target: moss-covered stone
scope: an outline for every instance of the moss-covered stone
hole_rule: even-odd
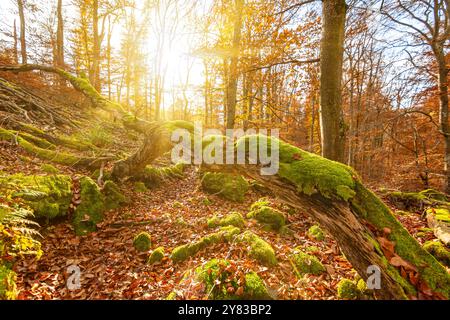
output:
[[[239,228],[243,228],[245,226],[245,222],[243,216],[238,212],[231,212],[231,213],[222,218],[216,217],[218,216],[213,216],[212,218],[208,219],[207,223],[208,227],[213,228],[220,226],[234,226]]]
[[[41,165],[41,169],[44,173],[53,174],[58,174],[60,172],[57,168],[50,164],[43,164]]]
[[[108,210],[115,209],[128,202],[124,195],[123,195],[118,187],[113,181],[109,180],[107,181],[106,181],[103,187],[103,193],[105,197],[105,209]]]
[[[308,235],[317,240],[318,241],[323,241],[325,238],[324,234],[321,228],[317,225],[312,225],[308,230]]]
[[[199,239],[198,241],[179,246],[173,249],[170,258],[175,262],[180,262],[185,260],[194,255],[201,250],[212,244],[223,242],[229,242],[233,240],[235,236],[240,233],[240,229],[233,226],[227,226],[221,228],[218,232],[210,234]]]
[[[135,192],[142,193],[147,192],[145,191],[149,191],[148,190],[146,186],[143,182],[136,182],[134,186],[134,188]]]
[[[135,237],[133,240],[133,245],[136,250],[142,252],[148,251],[151,247],[151,235],[146,232],[142,232],[135,236]]]
[[[440,262],[444,265],[448,267],[450,267],[450,250],[449,250],[439,241],[427,241],[423,246],[423,248],[429,252],[431,254]]]
[[[353,300],[357,299],[359,295],[359,291],[357,286],[353,281],[344,278],[338,283],[337,288],[338,298],[343,299],[349,300]]]
[[[245,280],[242,284],[242,279],[237,277],[234,273],[229,270],[230,261],[221,259],[212,259],[203,266],[197,268],[196,273],[200,281],[202,281],[205,285],[205,292],[209,295],[207,299],[218,300],[237,300],[241,299],[246,300],[262,300],[271,299],[263,280],[254,272],[248,272],[245,276]],[[240,287],[244,289],[240,292],[239,292]]]
[[[144,183],[148,187],[158,186],[160,184],[166,179],[174,179],[172,178],[180,179],[184,177],[184,170],[186,166],[183,162],[178,162],[177,164],[169,166],[164,167],[146,166],[147,167],[134,178]]]
[[[268,206],[260,205],[258,207],[254,207],[254,209],[247,214],[247,218],[253,218],[262,224],[269,226],[272,230],[279,230],[285,226],[286,220],[284,215],[280,210],[275,209]]]
[[[73,226],[77,235],[83,235],[96,230],[96,225],[104,219],[103,214],[105,210],[105,197],[101,192],[99,186],[90,178],[85,176],[80,179],[80,199],[81,203],[75,209],[73,217]]]
[[[266,265],[273,266],[277,264],[278,262],[276,257],[275,252],[271,245],[252,232],[251,231],[247,231],[242,235],[241,240],[248,243],[250,248],[249,249],[249,255],[257,260],[261,263]]]
[[[62,175],[40,176],[36,175],[32,176],[26,176],[22,174],[16,174],[7,176],[0,176],[0,186],[5,190],[9,190],[12,197],[22,198],[34,211],[34,215],[38,218],[52,219],[61,216],[65,216],[68,211],[72,196],[72,192],[71,188],[72,182],[69,176]]]
[[[18,293],[17,290],[15,282],[16,280],[16,276],[15,272],[11,270],[11,269],[4,265],[3,265],[0,260],[0,300],[12,300],[16,299]]]
[[[297,272],[300,276],[305,274],[309,274],[318,275],[326,271],[326,270],[322,263],[314,256],[303,252],[301,248],[297,246],[293,251],[291,258]]]
[[[164,257],[165,251],[164,252],[164,247],[158,247],[152,252],[147,261],[148,264],[154,264],[160,262],[161,262]]]
[[[201,181],[202,187],[206,192],[213,194],[217,194],[226,199],[237,202],[242,202],[249,188],[249,183],[242,176],[238,176],[225,173],[218,173],[206,172],[203,176]]]

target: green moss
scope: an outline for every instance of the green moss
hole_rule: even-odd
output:
[[[6,266],[0,263],[0,300],[12,300],[16,299],[18,293],[17,290],[15,282],[16,280],[16,276],[15,272],[11,270]]]
[[[353,300],[357,299],[359,295],[359,291],[356,284],[352,281],[344,278],[338,283],[337,288],[338,298],[343,299],[349,300]]]
[[[243,228],[245,226],[245,222],[243,216],[238,212],[233,212],[220,219],[216,216],[214,216],[207,221],[208,227],[213,228],[220,226],[234,226],[239,228]]]
[[[249,188],[249,184],[242,176],[238,176],[225,173],[218,173],[206,172],[203,176],[201,181],[203,189],[207,192],[213,194],[217,194],[226,199],[237,202],[242,202]]]
[[[151,247],[151,235],[146,232],[142,232],[135,236],[135,237],[133,240],[133,245],[137,251],[142,251],[140,252],[148,251]]]
[[[294,184],[299,192],[309,195],[318,192],[327,198],[334,198],[346,201],[354,196],[355,179],[357,176],[353,169],[340,163],[332,161],[302,150],[280,140],[263,136],[264,139],[268,139],[268,149],[270,150],[273,143],[278,143],[279,161],[279,167],[278,176],[287,180]],[[241,148],[243,143],[248,146],[250,139],[255,139],[259,140],[262,136],[257,135],[255,136],[249,135],[238,140],[236,144],[236,149]]]
[[[275,230],[279,230],[285,226],[285,217],[283,213],[273,208],[266,206],[260,206],[251,211],[247,215],[248,218],[254,218],[259,222],[266,225],[270,226],[271,229]]]
[[[52,165],[50,164],[42,164],[41,166],[41,170],[46,173],[51,174],[58,174],[60,171]]]
[[[254,258],[260,262],[260,263],[272,266],[276,265],[278,262],[274,250],[269,243],[268,243],[252,232],[247,230],[242,236],[241,240],[248,243],[250,245],[249,252],[250,256]]]
[[[322,264],[315,256],[304,253],[300,247],[294,249],[291,258],[295,266],[296,270],[300,275],[309,274],[318,275],[326,271],[325,267]]]
[[[426,196],[429,199],[441,201],[445,202],[448,200],[446,195],[445,194],[440,192],[433,189],[427,189],[422,191],[418,194]]]
[[[162,180],[174,178],[180,179],[184,177],[184,173],[185,165],[181,162],[171,166],[161,167],[148,166],[141,172],[140,172],[136,179],[145,183],[145,185],[149,187],[158,185],[164,181]]]
[[[46,140],[24,132],[18,132],[19,136],[24,139],[31,143],[40,148],[52,150],[56,150],[56,146]]]
[[[270,200],[269,202],[268,198],[260,198],[260,199],[252,204],[250,208],[250,211],[253,211],[258,209],[262,207],[265,207],[270,206]]]
[[[38,157],[39,158],[50,161],[56,163],[68,166],[73,166],[79,163],[83,159],[71,154],[40,148],[27,140],[15,135],[14,132],[10,131],[0,128],[0,140],[9,141],[16,141],[25,151]]]
[[[124,195],[121,192],[118,187],[113,181],[109,180],[107,181],[106,181],[103,187],[103,193],[105,197],[105,209],[108,210],[115,209],[128,202]]]
[[[223,242],[229,242],[233,240],[235,236],[240,233],[240,229],[233,226],[227,226],[221,228],[218,232],[210,234],[201,238],[195,242],[179,246],[173,249],[171,254],[171,258],[174,262],[178,262],[183,261],[194,255],[203,249],[212,244]]]
[[[83,235],[96,230],[96,225],[103,220],[103,213],[105,210],[105,199],[98,186],[90,177],[82,177],[80,180],[80,187],[81,191],[80,196],[81,203],[76,207],[73,218],[73,225],[77,235]]]
[[[215,300],[237,300],[241,299],[246,300],[262,300],[271,299],[263,280],[253,271],[246,273],[245,278],[245,283],[242,283],[240,278],[237,278],[235,274],[227,268],[231,265],[230,261],[221,259],[212,259],[202,266],[197,268],[196,272],[198,279],[205,284],[205,292],[209,295],[208,298]],[[244,291],[239,295],[235,294],[242,285]]]
[[[420,245],[396,219],[383,202],[370,191],[365,188],[362,184],[358,182],[355,189],[356,195],[351,201],[352,210],[365,219],[379,230],[388,228],[392,231],[389,236],[389,240],[395,243],[395,251],[398,255],[418,268],[420,275],[427,283],[432,290],[442,293],[445,297],[450,297],[450,276],[442,265],[433,258],[427,251],[423,250]],[[416,290],[412,284],[401,276],[398,270],[390,265],[386,259],[382,257],[390,276],[398,282],[404,288],[405,295],[416,295]]]
[[[147,261],[148,264],[152,264],[160,262],[164,258],[165,250],[164,252],[164,247],[159,247],[155,249],[149,257]]]
[[[308,252],[319,252],[320,250],[320,248],[316,246],[309,246],[304,249]]]
[[[149,191],[148,190],[146,186],[143,182],[135,182],[134,188],[135,192],[142,193],[147,192],[145,191]]]
[[[433,214],[435,217],[435,219],[441,221],[446,222],[450,222],[450,212],[448,208],[440,207],[436,207],[438,208],[431,208],[427,209],[426,213],[429,214]]]
[[[427,241],[423,246],[423,248],[431,254],[440,262],[444,265],[448,267],[450,267],[450,251],[439,241]]]
[[[309,235],[315,239],[319,241],[323,241],[325,237],[323,232],[319,225],[314,225],[310,227],[308,231],[308,235]]]
[[[365,294],[369,291],[368,290],[366,283],[363,279],[359,279],[356,284],[358,290],[360,294]]]
[[[11,196],[21,198],[32,208],[36,217],[41,218],[52,219],[60,216],[64,216],[67,214],[72,197],[72,192],[71,188],[72,182],[69,176],[62,175],[40,176],[27,176],[20,174],[6,176],[0,176],[0,186],[5,190],[10,190]]]

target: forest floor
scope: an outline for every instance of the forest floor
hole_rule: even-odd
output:
[[[188,167],[185,172],[185,179],[167,180],[159,186],[140,193],[135,191],[132,183],[121,184],[120,188],[129,201],[129,205],[108,212],[104,221],[97,225],[98,231],[85,236],[76,236],[70,223],[63,221],[57,224],[43,225],[40,231],[43,237],[41,241],[44,253],[40,260],[29,259],[21,260],[16,266],[19,299],[163,299],[174,290],[181,299],[205,299],[205,294],[201,284],[194,281],[181,281],[185,273],[213,258],[226,258],[233,261],[245,271],[255,270],[265,282],[274,298],[279,299],[337,299],[336,285],[343,277],[353,279],[356,273],[340,251],[334,240],[328,235],[322,242],[308,236],[307,231],[314,223],[305,212],[295,212],[288,215],[290,233],[282,234],[262,230],[258,224],[246,219],[246,229],[251,230],[273,246],[279,262],[275,267],[262,266],[248,255],[244,244],[224,243],[210,246],[183,262],[174,264],[168,256],[172,248],[199,238],[212,232],[205,221],[216,213],[221,214],[237,211],[245,216],[253,202],[263,196],[252,189],[242,203],[229,202],[215,195],[210,195],[202,192],[196,167]],[[40,167],[43,162],[36,158],[32,159],[13,145],[0,142],[0,171],[11,173],[42,174]],[[293,271],[289,257],[291,250],[296,247],[316,245],[320,250],[314,253],[325,266],[327,271],[320,276],[308,275],[298,278]],[[163,246],[167,254],[161,264],[146,265],[147,253],[137,253],[132,244],[134,236],[142,231],[147,231],[152,236],[152,249]],[[413,236],[417,235],[421,228],[427,227],[425,219],[417,212],[397,216]],[[81,270],[81,289],[71,291],[66,288],[67,267],[76,264]],[[275,199],[271,198],[272,205],[287,214],[288,209]],[[63,166],[57,166],[61,173],[71,174],[80,173]],[[417,239],[422,243],[433,238],[433,234]]]

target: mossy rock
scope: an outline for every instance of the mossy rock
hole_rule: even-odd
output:
[[[279,230],[284,227],[286,223],[286,219],[283,213],[276,209],[272,208],[268,206],[259,206],[247,214],[247,218],[252,218],[256,219],[260,223],[268,226],[274,230]]]
[[[145,183],[141,182],[136,182],[134,185],[134,191],[138,193],[143,193],[148,191],[147,187],[146,187]]]
[[[357,284],[353,281],[344,278],[339,282],[337,286],[337,290],[338,298],[340,299],[351,300],[355,300],[359,297],[360,293]]]
[[[450,250],[445,247],[440,241],[427,241],[422,247],[426,250],[431,254],[440,262],[444,265],[448,267],[450,267]]]
[[[207,223],[208,227],[213,228],[220,226],[224,227],[225,226],[234,226],[239,228],[243,228],[245,225],[245,221],[242,215],[238,212],[231,212],[231,213],[222,218],[218,218],[217,216],[213,216],[212,218],[208,219]]]
[[[317,225],[312,225],[308,230],[308,235],[317,240],[318,241],[323,241],[325,238],[324,234],[321,228]]]
[[[41,166],[41,170],[45,173],[52,174],[57,174],[61,172],[57,169],[57,168],[50,164],[42,164]]]
[[[69,176],[61,175],[41,176],[35,175],[26,176],[22,174],[15,174],[17,175],[0,176],[0,186],[5,190],[9,190],[12,197],[22,198],[34,211],[34,215],[38,218],[44,218],[48,220],[61,216],[65,216],[67,214],[72,197],[72,181]]]
[[[294,250],[291,258],[297,272],[300,275],[308,274],[319,275],[326,271],[326,270],[322,263],[314,256],[306,253],[302,251],[303,250],[299,247]]]
[[[128,203],[127,199],[125,197],[121,192],[117,185],[113,182],[113,181],[110,180],[106,181],[103,187],[103,193],[105,197],[105,209],[108,210],[115,209],[119,207],[124,204]]]
[[[18,294],[15,281],[16,281],[16,273],[6,266],[0,263],[0,300],[14,300],[17,298],[17,294]]]
[[[133,241],[133,245],[136,250],[142,252],[148,251],[151,247],[151,235],[146,232],[142,232],[140,233],[134,237]]]
[[[147,261],[147,263],[151,265],[156,263],[161,262],[164,257],[165,251],[164,252],[164,247],[158,247],[152,252]]]
[[[249,244],[249,255],[257,260],[261,263],[270,266],[275,266],[278,262],[276,257],[275,252],[271,245],[252,232],[251,231],[247,231],[242,235],[241,240]]]
[[[235,236],[240,233],[240,229],[233,226],[227,226],[221,228],[218,232],[210,234],[199,239],[198,241],[179,246],[173,249],[170,258],[175,262],[180,262],[185,260],[199,252],[201,250],[213,244],[224,242],[229,242],[233,240]]]
[[[270,207],[271,204],[268,198],[264,197],[259,199],[253,203],[252,204],[250,207],[250,211],[254,211],[260,209],[262,207]]]
[[[197,267],[196,272],[199,280],[205,284],[205,292],[209,294],[208,299],[215,300],[267,300],[271,298],[263,280],[254,272],[248,272],[245,276],[245,284],[240,283],[241,279],[237,279],[234,274],[227,269],[230,264],[229,260],[217,259],[212,259],[203,266]],[[241,285],[243,287],[243,291],[238,295],[237,293]]]
[[[80,187],[81,191],[80,196],[81,203],[76,207],[73,218],[73,226],[77,235],[84,235],[90,232],[96,231],[96,225],[102,221],[104,217],[105,205],[105,197],[101,192],[99,186],[90,178],[85,176],[80,179]]]
[[[247,192],[249,188],[249,183],[241,176],[224,173],[218,173],[206,172],[203,176],[201,182],[203,190],[209,193],[213,194],[217,194],[226,199],[237,202],[244,202],[244,197]]]

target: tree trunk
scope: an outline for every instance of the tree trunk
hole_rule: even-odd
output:
[[[99,3],[98,0],[93,0],[93,21],[92,19],[93,27],[93,55],[91,75],[91,82],[96,90],[100,92],[101,88],[100,81],[100,44],[98,26],[98,7]]]
[[[322,28],[322,36],[320,46],[321,53],[320,54],[320,82],[321,110],[320,114],[322,142],[322,155],[329,159],[341,162],[345,161],[344,160],[345,128],[342,109],[342,94],[341,89],[344,39],[345,30],[346,8],[345,0],[324,0],[322,12],[323,21]]]
[[[306,152],[280,141],[280,171],[275,175],[261,175],[259,166],[243,165],[230,166],[216,165],[207,165],[202,168],[211,171],[226,171],[236,174],[244,175],[261,183],[272,191],[285,203],[303,212],[308,212],[337,242],[345,256],[365,281],[371,276],[370,267],[380,270],[380,287],[372,291],[378,299],[448,299],[450,295],[450,276],[444,267],[427,252],[421,246],[395,218],[387,206],[374,194],[365,188],[352,168]],[[251,139],[247,136],[242,139]]]
[[[57,31],[56,41],[57,47],[57,61],[56,66],[64,69],[64,22],[62,12],[62,0],[58,0],[57,9],[57,20],[58,18]]]
[[[438,71],[439,100],[440,101],[439,110],[439,117],[440,129],[441,133],[444,137],[445,152],[444,155],[444,167],[446,178],[446,184],[445,189],[447,194],[450,194],[450,144],[449,117],[448,104],[449,106],[448,89],[448,84],[447,79],[449,70],[447,66],[446,61],[444,50],[442,44],[435,44],[433,47],[433,51],[437,61],[439,70]]]
[[[242,22],[242,13],[244,4],[244,0],[235,0],[235,14],[232,49],[232,55],[230,63],[230,73],[228,78],[227,91],[228,96],[227,101],[227,119],[226,128],[230,129],[234,128],[235,120],[236,109],[237,91],[237,86],[239,74],[238,73],[238,66],[240,47],[241,36]]]
[[[17,64],[19,63],[18,54],[18,38],[17,33],[16,20],[14,19],[13,29],[14,47],[14,63]]]
[[[21,59],[22,64],[27,64],[27,57],[26,38],[25,40],[26,35],[25,24],[25,20],[24,9],[23,0],[18,0],[17,3],[18,3],[18,7],[20,20],[20,33],[21,51],[21,55],[22,61]]]

